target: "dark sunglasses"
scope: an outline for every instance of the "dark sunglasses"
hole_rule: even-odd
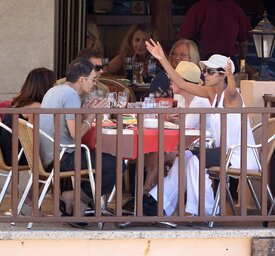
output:
[[[98,71],[103,70],[103,67],[105,66],[101,65],[95,65],[94,68],[96,72],[100,72]]]
[[[218,69],[206,68],[208,69],[204,69],[203,68],[202,73],[205,74],[207,73],[209,75],[213,75],[219,73],[217,74],[222,74],[223,69]]]

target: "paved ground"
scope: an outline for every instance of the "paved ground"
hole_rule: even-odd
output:
[[[175,232],[188,231],[188,232],[201,231],[211,232],[213,236],[217,231],[221,231],[229,233],[232,232],[241,232],[239,231],[247,232],[252,230],[255,232],[259,232],[265,234],[267,237],[271,230],[274,237],[273,231],[275,227],[275,222],[270,222],[268,228],[263,228],[261,223],[257,222],[237,223],[215,223],[215,227],[211,228],[208,227],[207,223],[198,223],[186,222],[184,223],[177,223],[177,228],[175,229],[163,224],[159,223],[133,223],[125,228],[121,228],[118,224],[109,223],[105,223],[103,227],[104,231],[116,231],[122,232],[124,231],[129,232],[136,231],[140,232],[147,231],[166,232],[170,233],[171,231]],[[73,227],[66,223],[35,223],[33,226],[32,231],[76,231],[98,231],[100,230],[97,224],[91,223],[86,227],[81,228],[77,228]],[[12,226],[8,223],[0,223],[0,230],[10,232],[17,232],[26,231],[26,224],[22,223],[18,223],[16,226]],[[51,197],[46,197],[45,203],[43,204],[42,211],[46,214],[52,212],[52,201]],[[0,214],[3,215],[10,207],[10,202],[9,198],[6,198],[0,208]],[[129,197],[125,196],[124,201],[129,200]],[[109,205],[110,208],[114,205]]]

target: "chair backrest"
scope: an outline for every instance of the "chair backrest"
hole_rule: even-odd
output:
[[[269,162],[275,150],[275,118],[270,118],[268,121],[267,135],[268,137],[268,162]],[[260,123],[256,125],[252,128],[253,135],[255,139],[257,136],[259,141],[258,141],[255,143],[259,145],[262,144],[261,137],[261,135],[262,123]],[[259,157],[261,154],[260,155],[262,148],[263,147],[259,147]]]
[[[66,81],[66,77],[64,77],[59,79],[58,79],[55,84],[56,85],[64,84]]]
[[[268,129],[267,134],[268,132],[268,137],[270,140],[273,136],[273,140],[268,144],[268,162],[269,162],[275,150],[275,118],[270,118],[268,121]]]
[[[125,91],[129,93],[129,102],[136,102],[136,98],[134,93],[133,90],[121,82],[116,79],[111,78],[101,77],[99,80],[100,82],[104,84],[108,87],[110,92],[117,92]]]
[[[2,153],[1,146],[0,149],[0,169],[3,170],[7,171],[11,170],[11,166],[8,166],[5,162],[4,157]],[[0,121],[0,125],[1,129],[5,129],[7,131],[12,134],[12,130],[10,128]]]
[[[12,166],[6,164],[1,148],[0,146],[0,170],[10,171],[12,168]],[[0,120],[0,128],[3,129],[4,129],[11,134],[12,134],[12,129],[10,128],[6,125]],[[18,170],[29,170],[29,169],[28,165],[19,165],[18,168]],[[22,151],[21,154],[18,155],[24,154],[23,153]]]
[[[22,146],[28,163],[31,171],[33,172],[34,171],[33,160],[33,155],[34,157],[33,150],[34,145],[33,138],[33,126],[26,121],[27,120],[19,119],[19,125],[18,136]],[[43,167],[40,157],[39,153],[38,155],[39,159],[39,168],[38,172],[40,176],[46,177],[50,174],[46,172]]]

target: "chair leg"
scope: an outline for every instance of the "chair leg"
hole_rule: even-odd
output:
[[[9,174],[7,176],[5,175],[7,177],[4,184],[0,194],[0,205],[1,205],[3,200],[6,193],[11,180],[12,175],[12,171],[9,171]]]
[[[45,198],[45,196],[52,181],[53,175],[54,174],[53,171],[52,171],[45,183],[44,187],[39,197],[38,202],[38,209],[40,209],[41,205],[42,205],[43,201]],[[31,229],[33,225],[32,221],[31,223],[30,221],[27,226],[27,229]]]
[[[268,184],[267,187],[268,193],[269,195],[271,203],[272,201],[271,206],[269,210],[268,215],[272,215],[271,214],[275,205],[275,199],[272,195],[271,189],[270,188]]]
[[[261,211],[261,206],[255,190],[254,189],[254,188],[250,179],[248,177],[247,180],[248,186],[250,190],[255,204],[259,212]]]
[[[112,202],[115,196],[116,192],[116,187],[115,184],[110,195],[108,198],[107,202],[110,203]]]
[[[22,209],[23,205],[30,190],[32,185],[33,179],[32,181],[33,176],[34,175],[30,174],[30,177],[27,184],[25,189],[19,202],[17,208],[17,214],[19,215]],[[14,222],[12,222],[11,225],[14,226],[17,224]]]
[[[33,181],[33,175],[31,174],[25,189],[19,202],[17,210],[17,214],[20,214],[22,208],[24,203],[31,188]]]
[[[216,193],[214,204],[211,215],[214,216],[215,216],[217,211],[220,200],[220,183],[219,183]],[[210,221],[208,225],[211,229],[213,226],[214,222],[212,221],[211,222]]]
[[[234,213],[234,215],[237,215],[238,214],[236,209],[234,201],[231,194],[228,186],[226,186],[227,195],[228,197],[231,208]]]

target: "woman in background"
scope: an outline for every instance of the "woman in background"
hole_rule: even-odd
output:
[[[200,57],[198,49],[196,44],[192,40],[186,39],[180,39],[173,44],[168,57],[168,60],[172,67],[175,69],[180,62],[183,61],[187,61],[195,63],[197,65],[199,65]],[[152,81],[150,85],[149,93],[153,93],[158,97],[163,97],[168,96],[168,92],[170,87],[170,80],[165,70],[161,70]]]
[[[124,62],[126,57],[133,57],[136,62],[143,62],[143,70],[142,75],[145,76],[147,75],[148,65],[148,61],[151,56],[146,47],[145,42],[151,38],[157,38],[156,33],[152,27],[147,25],[142,24],[138,24],[130,27],[123,40],[119,51],[118,55],[113,58],[109,63],[108,72],[114,74],[124,75],[124,69],[123,71]]]

